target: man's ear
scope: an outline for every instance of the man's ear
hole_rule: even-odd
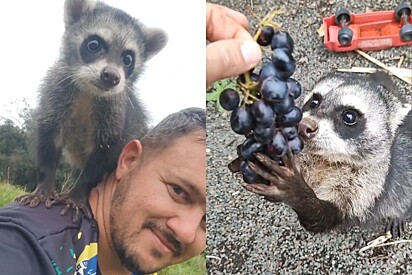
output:
[[[116,180],[120,180],[122,178],[126,175],[129,174],[130,170],[137,166],[141,160],[142,154],[142,146],[139,140],[133,140],[131,141],[125,145],[119,157],[118,162],[118,163],[115,174],[116,176]]]

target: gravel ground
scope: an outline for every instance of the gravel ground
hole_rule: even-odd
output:
[[[228,114],[218,112],[210,101],[208,105],[207,166],[208,205],[207,214],[207,266],[208,274],[412,274],[412,246],[409,242],[369,250],[360,253],[359,249],[383,232],[384,226],[380,225],[367,229],[355,227],[345,232],[336,232],[314,235],[306,231],[299,225],[296,214],[285,205],[267,202],[260,197],[244,190],[240,185],[241,179],[229,171],[227,167],[228,162],[236,157],[236,146],[244,139],[230,131]],[[320,76],[337,68],[349,68],[353,66],[376,67],[357,53],[331,53],[327,51],[317,32],[322,23],[322,18],[332,15],[338,6],[343,5],[356,14],[368,10],[391,10],[395,7],[394,1],[385,0],[349,1],[317,1],[298,0],[292,1],[234,0],[212,1],[245,13],[248,17],[253,34],[259,19],[273,7],[288,11],[288,15],[279,16],[277,20],[295,40],[294,58],[298,61],[294,78],[298,79],[305,90],[310,90]],[[412,53],[412,46],[368,53],[390,66],[395,66],[398,61],[392,59],[406,52]],[[411,88],[394,78],[402,92],[411,100]],[[407,223],[404,239],[412,240],[412,223]],[[411,60],[403,63],[403,67],[412,67]]]

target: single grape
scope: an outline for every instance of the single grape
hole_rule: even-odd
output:
[[[281,80],[274,77],[269,77],[263,81],[261,86],[261,90],[260,91],[263,98],[263,100],[271,102],[279,102],[283,100],[287,95],[287,86],[285,82]]]
[[[270,153],[277,157],[282,157],[286,154],[287,150],[287,142],[285,138],[285,137],[280,129],[276,129],[278,130],[275,130],[275,133],[271,143],[269,145],[268,143],[267,149]]]
[[[255,183],[259,182],[259,178],[260,178],[250,167],[247,162],[248,161],[242,161],[240,164],[240,168],[243,178],[243,180],[247,183]]]
[[[286,32],[278,32],[273,35],[271,43],[271,49],[273,50],[277,48],[284,48],[291,54],[292,54],[294,46],[294,42],[291,36]]]
[[[273,110],[271,106],[265,103],[265,101],[261,100],[255,100],[251,106],[251,112],[255,119],[256,123],[257,124],[263,127],[269,127],[274,124],[276,118]]]
[[[293,108],[295,106],[293,97],[289,94],[281,101],[273,104],[273,110],[279,115],[289,113]]]
[[[262,85],[263,81],[269,77],[276,77],[278,74],[274,65],[272,62],[268,62],[263,64],[261,69],[259,73],[259,84]]]
[[[278,125],[284,127],[288,127],[297,125],[302,118],[302,111],[296,106],[294,106],[292,110],[288,113],[287,114],[283,114],[277,117],[277,121],[276,121]]]
[[[222,108],[228,111],[232,111],[237,107],[239,106],[240,98],[239,93],[236,91],[230,88],[229,88],[222,91],[219,96],[219,101]]]
[[[271,142],[273,138],[274,132],[274,128],[272,127],[274,126],[265,128],[260,126],[256,126],[253,130],[253,134],[256,141],[262,144],[267,144]]]
[[[251,73],[250,76],[250,80],[254,82],[259,82],[259,75],[255,73]]]
[[[283,128],[283,132],[285,136],[288,139],[286,140],[291,140],[297,137],[298,135],[298,128],[295,126],[291,126],[289,127],[285,127]]]
[[[244,143],[242,144],[241,149],[241,156],[245,159],[249,160],[253,160],[254,158],[253,154],[257,152],[262,152],[264,148],[263,149],[263,144],[262,144],[258,142],[253,139],[246,139]]]
[[[294,59],[292,55],[283,49],[281,48],[279,49],[275,49],[273,52],[272,58],[272,62],[277,70],[280,79],[285,80],[292,76],[295,70],[296,66],[295,60]]]
[[[244,106],[240,107],[238,107],[232,111],[230,119],[230,122],[231,128],[235,133],[243,135],[248,134],[254,127],[254,121],[249,109]]]
[[[246,84],[245,76],[244,74],[240,74],[237,79],[237,81],[244,84],[245,82]],[[250,76],[253,74],[254,68],[251,68],[249,71]]]
[[[267,46],[271,44],[274,33],[274,31],[273,27],[269,26],[264,26],[261,30],[260,34],[257,40],[257,43],[262,46]]]
[[[292,78],[288,78],[286,81],[286,82],[288,89],[288,93],[294,97],[294,99],[296,99],[301,95],[302,91],[301,84],[296,80]]]
[[[302,151],[304,147],[304,143],[302,139],[298,136],[296,136],[296,137],[288,141],[288,147],[291,149],[292,153],[296,155]]]

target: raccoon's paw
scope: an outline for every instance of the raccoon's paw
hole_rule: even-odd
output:
[[[401,238],[404,232],[405,221],[401,218],[391,218],[387,223],[385,228],[385,232],[390,232],[393,239],[397,238]]]
[[[256,159],[262,164],[263,168],[252,162],[248,162],[248,164],[253,171],[258,175],[269,182],[269,184],[255,183],[244,185],[244,188],[251,192],[264,196],[266,200],[276,202],[281,201],[288,203],[300,196],[300,192],[304,189],[302,187],[306,184],[296,165],[294,156],[289,149],[283,160],[284,166],[273,160],[269,157],[260,153],[255,154]]]
[[[47,208],[51,208],[52,205],[55,198],[55,193],[53,192],[44,192],[40,189],[36,187],[35,191],[29,194],[26,194],[16,198],[15,201],[22,205],[28,205],[28,203],[31,208],[37,207],[40,203],[44,203],[46,207]]]
[[[60,194],[57,199],[53,201],[53,204],[57,203],[61,203],[65,204],[65,207],[61,210],[60,215],[65,216],[70,209],[73,209],[72,220],[74,223],[78,222],[83,214],[89,219],[93,219],[93,215],[87,203],[87,197],[79,196],[74,196],[69,193],[63,193],[65,194]]]

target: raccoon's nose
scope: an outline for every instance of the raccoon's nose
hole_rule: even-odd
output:
[[[299,130],[298,128],[299,134],[300,136],[305,139],[310,139],[314,137],[315,137],[318,132],[318,126],[317,122],[312,119],[305,117],[307,118],[302,118],[302,119],[299,124]]]
[[[111,88],[119,84],[120,80],[120,75],[118,71],[114,68],[110,67],[105,67],[101,72],[101,74],[100,78],[102,82],[107,88]]]

